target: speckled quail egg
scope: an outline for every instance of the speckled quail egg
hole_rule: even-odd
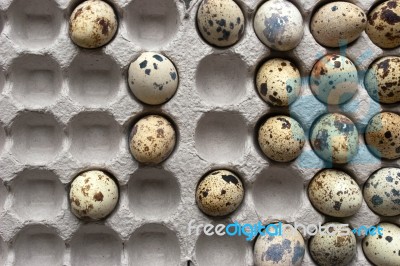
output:
[[[258,132],[258,142],[263,153],[269,158],[278,162],[288,162],[293,160],[299,156],[305,143],[305,137],[303,128],[294,118],[281,115],[269,118],[263,123]]]
[[[145,103],[151,105],[155,105],[162,104],[169,100],[176,92],[178,85],[178,75],[174,64],[166,57],[160,54],[151,52],[144,52],[136,60],[131,63],[128,72],[128,80],[129,86],[136,98]]]
[[[99,220],[109,215],[114,209],[118,201],[119,195],[118,187],[115,181],[105,172],[97,170],[90,170],[80,174],[72,181],[70,189],[70,198],[71,210],[78,218],[88,220]]]
[[[224,216],[229,214],[236,210],[242,202],[244,195],[244,189],[241,180],[233,172],[226,170],[218,170],[212,172],[203,178],[199,183],[196,190],[196,201],[199,208],[206,214],[212,216]]]
[[[72,40],[75,44],[84,48],[98,48],[108,43],[113,37],[117,31],[118,23],[116,16],[112,7],[104,1],[96,0],[87,0],[76,7],[72,13],[70,19],[69,33]]]
[[[172,152],[174,148],[176,140],[176,136],[174,127],[168,120],[161,116],[157,115],[149,115],[140,119],[133,127],[130,138],[130,150],[134,158],[141,163],[154,164],[162,163]]]
[[[350,100],[354,96],[357,91],[358,85],[358,75],[356,67],[351,60],[344,56],[333,54],[322,57],[313,67],[310,78],[310,86],[313,93],[319,100],[326,104],[335,105],[342,104]]]
[[[309,246],[310,253],[313,259],[318,265],[323,266],[341,266],[348,265],[354,257],[356,253],[356,239],[354,233],[353,234],[348,226],[342,228],[340,223],[333,222],[331,223],[327,223],[323,225],[328,229],[322,230],[310,239]]]
[[[347,217],[353,215],[361,208],[363,197],[360,189],[356,181],[344,172],[333,169],[325,169],[317,174],[310,183],[308,189],[308,196],[313,206],[319,211],[324,214],[335,217]]]
[[[294,102],[300,94],[301,88],[301,76],[299,71],[293,63],[287,60],[277,58],[275,59],[271,59],[264,63],[258,71],[256,78],[256,85],[259,93],[263,100],[275,106],[287,106]]]
[[[302,15],[295,5],[288,1],[284,0],[269,0],[260,6],[256,13],[254,20],[254,29],[257,36],[263,44],[275,50],[282,51],[287,51],[295,48],[301,41],[304,32]]]
[[[395,216],[400,215],[400,168],[383,168],[372,174],[365,184],[363,189],[365,201],[370,208],[372,210],[376,213],[383,216]]]
[[[385,266],[396,266],[400,265],[400,227],[394,224],[388,223],[381,223],[376,226],[382,228],[382,235],[377,234],[373,236],[369,235],[364,238],[362,243],[362,247],[365,255],[374,265]]]
[[[400,46],[400,0],[392,0],[390,1],[386,1],[375,7],[368,15],[368,22],[366,32],[373,43],[381,48],[391,49]]]
[[[400,116],[397,114],[389,112],[383,112],[377,114],[370,120],[366,129],[365,136],[366,142],[368,147],[374,155],[380,158],[389,159],[396,159],[400,158]]]
[[[292,226],[288,224],[282,224],[283,231],[281,236],[271,236],[267,234],[259,236],[256,241],[254,247],[254,262],[256,266],[288,266],[286,265],[300,266],[302,262],[305,252],[305,245],[304,240],[301,234]]]
[[[315,39],[321,44],[328,47],[337,47],[349,44],[358,38],[365,29],[367,24],[367,17],[361,8],[351,3],[338,1],[340,2],[332,2],[320,7],[311,19],[311,32]]]
[[[370,96],[375,100],[381,103],[391,104],[400,102],[400,57],[394,56],[388,56],[380,59],[372,64],[369,68],[366,74],[364,83],[367,90]]]
[[[318,156],[327,161],[337,164],[343,164],[348,162],[355,156],[358,151],[358,130],[352,121],[347,117],[338,113],[329,113],[331,114],[326,114],[317,119],[311,130],[311,146]]]
[[[235,44],[241,39],[244,33],[245,21],[243,13],[241,9],[235,1],[231,0],[203,0],[199,7],[197,15],[197,23],[199,31],[205,41],[212,45],[219,47],[227,47]]]

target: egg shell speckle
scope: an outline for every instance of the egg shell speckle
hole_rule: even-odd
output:
[[[287,106],[294,102],[298,97],[301,91],[301,76],[299,71],[293,63],[287,60],[277,58],[269,60],[262,65],[258,71],[256,78],[256,84],[259,95],[261,96],[263,100],[275,106]]]
[[[118,201],[119,195],[118,187],[114,180],[104,172],[96,170],[90,170],[92,171],[87,171],[77,176],[71,184],[70,193],[70,198],[71,210],[78,218],[86,220],[99,220],[109,215],[114,209]]]
[[[333,2],[325,5],[318,9],[311,20],[311,32],[315,39],[321,44],[328,47],[337,47],[349,44],[358,38],[367,26],[367,17],[361,8],[351,3],[345,2]]]
[[[145,103],[151,105],[157,105],[162,104],[172,98],[176,91],[178,86],[178,80],[179,80],[177,71],[173,63],[165,56],[157,53],[149,52],[144,52],[137,59],[130,64],[128,72],[128,80],[129,86],[136,98]]]
[[[363,191],[365,200],[370,209],[376,213],[383,216],[395,216],[400,215],[400,168],[382,168],[376,172],[371,175],[369,179],[365,183]]]
[[[305,143],[305,138],[304,131],[300,124],[294,119],[290,117],[282,115],[268,118],[260,128],[258,134],[258,142],[263,153],[269,158],[278,162],[288,162],[293,160],[299,156]]]
[[[310,86],[313,93],[319,100],[326,104],[335,105],[342,104],[350,100],[355,94],[358,88],[358,75],[356,67],[351,60],[344,56],[333,54],[329,54],[320,59],[313,67],[310,78]]]
[[[361,207],[363,198],[362,195],[361,190],[356,181],[344,172],[333,169],[325,169],[317,174],[312,180],[308,188],[308,196],[313,206],[319,211],[324,214],[335,217],[347,217],[355,214]]]
[[[377,235],[373,236],[369,235],[364,238],[362,243],[362,247],[365,255],[370,261],[376,265],[389,266],[396,266],[400,265],[400,227],[394,224],[388,223],[381,223],[376,226],[383,228],[383,236]]]
[[[161,116],[157,115],[149,115],[139,120],[134,126],[131,133],[130,144],[130,150],[135,159],[141,163],[154,164],[162,163],[172,152],[175,146],[176,138],[175,129],[168,120]]]
[[[322,226],[327,226],[330,233],[318,233],[310,239],[309,246],[310,253],[315,262],[319,265],[330,266],[343,266],[349,264],[351,260],[352,260],[356,253],[356,240],[355,235],[351,232],[349,227],[346,227],[346,230],[338,228],[339,223],[334,222],[325,224]],[[328,227],[330,226],[336,226],[334,227]]]
[[[97,0],[87,0],[76,7],[72,13],[70,19],[69,31],[72,41],[79,46],[85,48],[98,48],[108,43],[112,39],[116,32],[118,27],[118,22],[116,16],[112,7],[105,2]]]
[[[389,112],[383,112],[377,114],[370,120],[366,129],[365,136],[366,142],[369,148],[373,154],[380,158],[389,159],[396,159],[400,158],[400,117],[398,114]]]
[[[369,68],[366,74],[365,79],[365,87],[371,97],[376,101],[381,103],[390,104],[396,103],[400,102],[400,57],[394,56],[388,56],[380,59],[372,64]]]
[[[233,173],[227,170],[217,170],[209,174],[200,181],[196,190],[196,201],[199,208],[206,214],[212,216],[224,216],[229,214],[236,210],[242,202],[244,195],[244,189],[241,180]]]
[[[234,0],[203,0],[199,7],[197,15],[197,22],[199,31],[204,39],[210,44],[219,47],[227,47],[235,44],[241,39],[244,33],[245,19],[242,10]]]
[[[275,50],[282,51],[288,51],[295,48],[301,41],[304,33],[303,20],[302,15],[295,5],[288,1],[284,0],[269,0],[259,7],[254,18],[254,29],[257,36],[263,44]]]
[[[368,15],[368,23],[366,28],[366,32],[373,43],[379,47],[388,49],[395,48],[400,46],[400,0],[386,1],[379,5],[371,11]]]
[[[287,224],[282,225],[283,230],[281,236],[270,236],[267,234],[264,236],[260,235],[257,239],[254,246],[254,262],[256,266],[287,266],[285,265],[301,266],[305,252],[305,243],[303,238],[301,234],[291,225]]]

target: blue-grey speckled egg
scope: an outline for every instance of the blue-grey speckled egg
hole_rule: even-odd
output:
[[[343,164],[349,162],[356,154],[358,150],[358,130],[352,121],[347,117],[338,113],[330,113],[322,116],[315,122],[311,131],[311,145],[316,154],[326,161],[338,164]]]
[[[312,91],[317,98],[324,103],[334,105],[342,104],[350,100],[354,96],[357,91],[358,85],[358,75],[356,67],[351,60],[344,56],[335,54],[330,54],[321,58],[314,66],[311,72],[310,81],[310,86]]]
[[[302,15],[295,5],[288,1],[284,0],[269,0],[260,6],[256,13],[254,20],[254,29],[257,36],[263,44],[275,50],[286,51],[293,49],[301,42],[304,32]]]
[[[377,234],[373,236],[371,235],[366,236],[363,240],[362,247],[365,255],[374,265],[385,266],[396,266],[400,265],[400,227],[397,225],[389,223],[381,223],[376,226],[383,229],[382,235]]]
[[[291,225],[287,224],[283,224],[282,228],[283,228],[281,236],[270,236],[267,234],[264,236],[260,235],[257,239],[254,246],[254,262],[256,266],[288,266],[286,265],[301,266],[305,252],[305,245],[304,240],[301,234]]]
[[[364,197],[367,204],[370,208],[372,210],[376,213],[383,216],[395,216],[400,215],[400,168],[382,168],[371,175],[365,184],[363,189],[364,193]]]

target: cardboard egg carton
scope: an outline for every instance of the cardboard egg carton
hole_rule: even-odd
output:
[[[255,241],[247,241],[242,237],[225,237],[188,234],[188,224],[193,219],[199,224],[272,222],[277,220],[307,224],[330,221],[311,206],[306,193],[308,183],[318,171],[330,165],[320,159],[312,150],[308,139],[301,156],[291,163],[276,163],[267,159],[258,148],[255,130],[264,117],[271,114],[289,114],[300,122],[307,134],[314,120],[325,112],[343,112],[355,122],[360,133],[360,147],[355,159],[339,168],[347,172],[362,186],[371,173],[384,166],[399,166],[399,161],[380,161],[369,152],[364,143],[363,131],[370,118],[381,110],[400,112],[397,106],[381,106],[370,98],[363,85],[364,72],[373,61],[385,55],[399,55],[400,49],[383,50],[373,44],[364,32],[358,40],[342,50],[322,47],[312,37],[308,26],[318,0],[293,1],[303,15],[305,30],[303,40],[294,50],[282,53],[270,50],[261,43],[254,33],[252,19],[260,1],[252,0],[237,1],[245,14],[246,24],[244,36],[236,45],[226,49],[219,49],[206,44],[198,34],[195,21],[199,0],[120,0],[110,1],[118,16],[119,26],[116,36],[107,46],[93,50],[81,49],[72,43],[68,35],[68,18],[79,1],[55,0],[0,0],[0,7],[0,165],[2,182],[0,189],[0,265],[227,265],[234,266],[253,265],[252,248]],[[174,97],[164,105],[156,107],[144,106],[133,97],[127,85],[127,67],[143,50],[164,53],[176,66],[181,81]],[[68,185],[78,173],[89,169],[104,169],[114,175],[120,186],[120,200],[114,212],[105,221],[85,223],[77,219],[69,210]],[[326,54],[343,52],[357,65],[360,75],[359,90],[353,99],[342,106],[325,106],[312,95],[308,82],[308,76],[316,60]],[[128,137],[132,124],[145,114],[163,114],[174,122],[178,135],[176,149],[166,161],[156,166],[139,165],[129,153]],[[217,219],[205,216],[196,206],[194,195],[197,183],[206,172],[220,168],[232,170],[240,176],[245,186],[245,198],[239,209],[228,217]],[[283,57],[293,61],[302,73],[303,81],[301,96],[290,108],[274,108],[262,101],[254,87],[254,77],[260,64],[272,57]],[[363,201],[362,209],[352,217],[338,220],[354,226],[375,225],[382,220],[400,224],[400,217],[387,218],[376,216]],[[351,265],[370,265],[362,251],[359,237],[357,254]],[[352,1],[367,12],[376,1]],[[315,265],[307,249],[302,265]]]

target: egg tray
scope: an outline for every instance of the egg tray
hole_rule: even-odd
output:
[[[332,221],[311,207],[306,191],[310,179],[320,170],[332,166],[321,160],[312,150],[308,140],[299,159],[289,163],[275,163],[266,158],[259,149],[255,136],[260,121],[273,114],[289,114],[301,123],[307,135],[314,120],[325,112],[343,112],[355,122],[360,133],[360,148],[354,160],[337,168],[347,172],[362,186],[371,173],[384,166],[399,166],[399,161],[380,161],[369,152],[364,143],[363,131],[372,116],[382,110],[400,112],[396,105],[380,105],[371,99],[363,86],[364,72],[373,61],[385,55],[399,55],[400,49],[383,50],[374,45],[364,32],[358,40],[344,49],[327,49],[318,44],[309,31],[309,20],[316,7],[327,1],[292,1],[304,16],[305,30],[302,42],[294,50],[284,53],[272,51],[263,45],[255,35],[252,24],[255,11],[262,2],[254,0],[238,1],[247,19],[243,38],[235,45],[227,49],[219,49],[206,44],[198,34],[195,21],[199,1],[151,0],[116,0],[111,2],[119,18],[119,28],[115,38],[106,46],[93,50],[82,49],[73,44],[68,35],[68,20],[73,8],[81,1],[53,0],[0,0],[0,91],[0,166],[2,183],[0,187],[0,265],[227,265],[234,266],[253,265],[252,250],[255,241],[247,241],[242,237],[225,237],[188,234],[187,225],[193,218],[197,224],[238,222],[243,223],[269,222],[279,220],[307,224]],[[162,52],[173,61],[179,73],[180,81],[176,95],[166,104],[156,107],[145,106],[134,98],[127,85],[127,68],[142,51]],[[120,186],[120,200],[114,212],[105,221],[88,223],[80,221],[70,212],[68,200],[68,185],[78,173],[90,169],[103,169],[114,175]],[[315,62],[326,53],[343,53],[355,62],[360,74],[359,90],[351,101],[341,106],[325,106],[312,95],[308,82],[308,76]],[[162,114],[173,120],[178,134],[176,149],[165,162],[156,166],[139,165],[130,155],[127,138],[132,124],[145,114]],[[238,210],[228,217],[216,219],[206,216],[197,208],[194,195],[196,186],[201,177],[209,171],[222,168],[232,170],[240,176],[245,186],[245,198]],[[275,56],[292,60],[299,68],[303,78],[301,97],[289,108],[273,108],[261,100],[254,86],[255,73],[262,62]],[[333,220],[348,223],[354,227],[388,221],[400,225],[400,217],[387,218],[376,216],[363,201],[360,211],[352,217]],[[364,256],[358,237],[357,255],[350,265],[371,265]],[[367,12],[376,1],[351,1]],[[302,265],[315,265],[307,249]]]

